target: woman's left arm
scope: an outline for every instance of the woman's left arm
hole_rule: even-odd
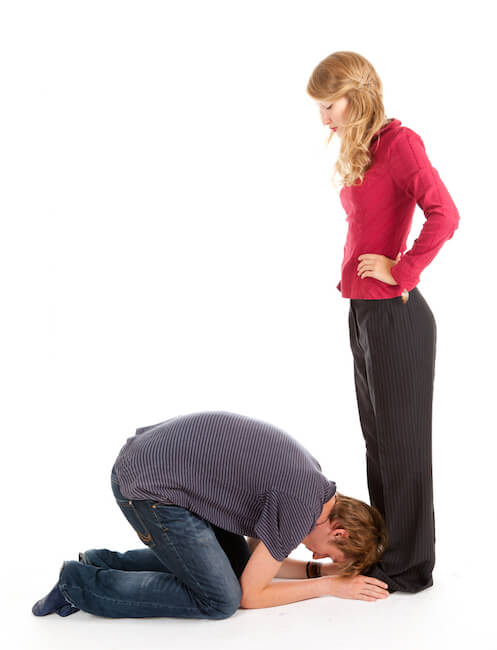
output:
[[[444,243],[451,238],[459,223],[460,217],[456,206],[437,171],[432,165],[426,153],[424,144],[420,136],[410,129],[406,129],[403,133],[399,134],[390,147],[388,153],[388,167],[395,183],[417,202],[424,213],[426,220],[419,235],[411,247],[389,271],[398,285],[410,291],[419,281],[420,273],[434,258]]]

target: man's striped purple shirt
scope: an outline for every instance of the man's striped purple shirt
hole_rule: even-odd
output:
[[[178,416],[157,424],[137,429],[135,435],[127,439],[116,460],[115,467],[122,494],[130,499],[148,499],[181,506],[219,527],[234,533],[261,539],[276,560],[283,561],[313,528],[324,504],[335,495],[336,484],[322,474],[320,464],[301,444],[284,431],[269,423],[246,416],[224,411],[210,411]]]

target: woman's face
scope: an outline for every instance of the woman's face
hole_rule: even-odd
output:
[[[345,96],[335,101],[327,103],[320,101],[316,102],[319,108],[322,122],[325,126],[327,126],[341,137],[343,133],[343,128],[346,123],[346,113],[348,106],[348,98]]]

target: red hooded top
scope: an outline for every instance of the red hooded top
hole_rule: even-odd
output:
[[[341,188],[340,199],[347,215],[346,219],[349,225],[344,251],[340,281],[337,286],[344,298],[374,299],[392,298],[401,295],[405,288],[408,292],[419,283],[421,272],[434,258],[446,240],[451,238],[459,222],[459,213],[447,189],[427,156],[422,138],[411,129],[401,125],[401,121],[395,118],[376,133],[369,147],[374,161],[365,175],[361,186]],[[401,257],[398,263],[390,270],[397,284],[391,285],[372,277],[361,278],[357,274],[359,254],[376,253],[395,259],[400,251]],[[426,220],[411,249],[405,252],[416,203],[423,210]]]

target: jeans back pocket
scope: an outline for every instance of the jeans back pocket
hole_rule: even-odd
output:
[[[126,518],[142,542],[152,549],[156,545],[149,530],[144,520],[138,511],[132,500],[127,500],[115,499],[118,505]]]

